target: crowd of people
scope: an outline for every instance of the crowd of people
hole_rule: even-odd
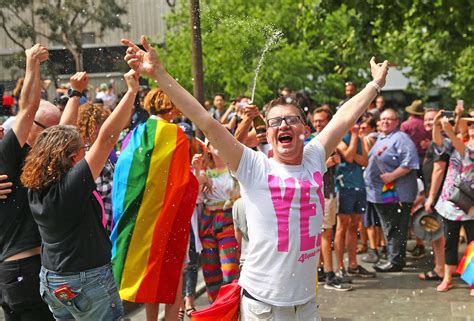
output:
[[[350,291],[353,278],[376,278],[376,273],[401,272],[406,264],[407,242],[411,234],[410,221],[420,210],[440,222],[445,233],[432,241],[435,267],[419,275],[419,279],[438,281],[437,292],[447,292],[453,285],[460,237],[474,241],[474,207],[472,188],[474,181],[474,109],[465,110],[460,101],[452,115],[416,100],[404,110],[410,115],[403,123],[401,112],[387,106],[381,93],[388,71],[388,62],[369,61],[372,78],[359,93],[354,83],[346,82],[346,97],[335,109],[326,104],[318,106],[307,97],[285,88],[278,97],[259,108],[244,95],[233,98],[227,108],[225,94],[216,94],[204,107],[169,75],[143,36],[142,48],[124,39],[129,70],[124,76],[128,91],[116,96],[113,83],[101,83],[94,97],[85,97],[90,82],[86,71],[72,75],[68,92],[60,91],[53,104],[42,98],[41,63],[48,59],[48,49],[38,44],[26,51],[26,69],[18,99],[18,111],[0,126],[0,302],[7,320],[120,320],[123,316],[122,300],[145,303],[147,320],[157,320],[160,302],[165,304],[166,320],[181,320],[195,312],[196,279],[201,266],[210,305],[216,300],[220,287],[237,279],[241,289],[240,320],[320,320],[316,294],[316,283],[323,283],[327,290]],[[159,88],[143,91],[138,77],[149,77]],[[424,240],[417,239],[413,257],[424,256]],[[357,262],[360,252],[364,262],[373,264],[374,272],[366,269]],[[205,137],[195,137],[197,128]]]

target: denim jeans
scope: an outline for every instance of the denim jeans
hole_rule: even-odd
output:
[[[198,254],[196,251],[195,242],[195,238],[192,228],[190,231],[189,245],[188,256],[189,260],[186,263],[183,273],[183,290],[182,292],[183,296],[190,296],[194,297],[195,296],[198,274]]]
[[[375,204],[375,208],[380,219],[387,245],[387,259],[393,264],[404,268],[406,261],[406,249],[408,233],[409,220],[412,203],[395,203],[379,204]]]
[[[75,319],[76,321],[119,320],[123,315],[123,309],[111,268],[110,264],[107,265],[78,273],[58,273],[50,271],[42,267],[40,274],[40,293],[42,298],[48,305],[54,316],[58,321]],[[64,285],[68,286],[76,296],[70,300],[61,301],[54,295],[54,290]]]

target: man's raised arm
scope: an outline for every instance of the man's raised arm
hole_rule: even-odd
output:
[[[28,137],[37,110],[38,110],[41,94],[40,64],[48,59],[49,55],[47,48],[39,44],[35,44],[32,48],[25,50],[26,58],[26,71],[20,98],[19,106],[20,108],[15,123],[12,128],[19,142],[20,146],[24,145]]]
[[[219,156],[226,162],[230,170],[236,171],[238,167],[243,151],[243,145],[234,138],[217,120],[213,119],[195,98],[189,93],[172,77],[167,72],[159,61],[155,51],[148,43],[143,35],[140,40],[145,50],[141,49],[130,41],[126,39],[122,39],[122,43],[128,46],[125,59],[131,68],[156,80],[158,85],[184,115],[190,119],[200,128],[211,143],[219,152]]]

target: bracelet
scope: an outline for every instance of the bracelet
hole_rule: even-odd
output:
[[[381,93],[381,89],[383,89],[374,81],[369,82],[367,85],[368,85],[372,86],[376,91],[378,95],[379,94]]]

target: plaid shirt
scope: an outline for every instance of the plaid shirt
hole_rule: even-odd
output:
[[[103,201],[104,205],[105,214],[107,222],[106,228],[110,233],[113,227],[112,204],[112,189],[113,183],[114,165],[108,159],[105,165],[100,174],[95,181],[96,185],[96,189]]]

